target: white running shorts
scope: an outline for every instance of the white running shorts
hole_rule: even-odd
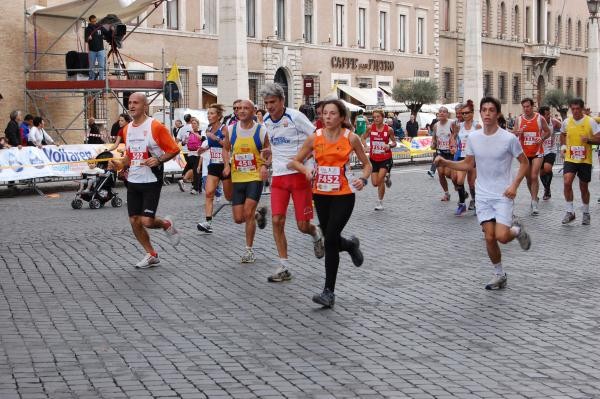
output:
[[[510,227],[512,225],[512,221],[514,201],[506,197],[496,198],[481,198],[476,195],[476,212],[479,223],[481,223],[495,219],[496,222]]]

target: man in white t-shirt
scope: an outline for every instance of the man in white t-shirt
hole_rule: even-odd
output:
[[[305,140],[314,132],[315,128],[305,115],[296,110],[285,107],[285,96],[283,88],[277,83],[265,84],[260,94],[263,97],[268,114],[263,117],[271,145],[269,149],[263,149],[262,155],[268,163],[272,163],[271,204],[273,232],[279,256],[280,265],[273,275],[267,279],[271,282],[279,282],[292,279],[288,263],[287,242],[284,230],[288,205],[291,196],[294,204],[295,215],[298,228],[301,232],[311,235],[313,240],[315,256],[321,259],[324,255],[324,243],[321,229],[310,222],[313,217],[312,194],[312,187],[304,175],[288,168],[288,163],[291,162],[303,145]]]
[[[182,178],[178,182],[181,191],[184,192],[186,191],[185,183],[190,183],[192,179],[193,170],[192,172],[190,161],[188,163],[188,156],[189,152],[187,147],[187,143],[189,138],[190,133],[193,131],[191,123],[192,118],[193,117],[189,114],[184,115],[184,120],[186,124],[182,126],[179,130],[177,135],[176,140],[182,147],[181,151],[184,156],[186,162],[186,166],[182,172]],[[191,189],[192,190],[196,189],[193,186]]]
[[[483,128],[471,133],[467,140],[466,158],[461,161],[449,161],[438,155],[435,160],[436,164],[456,170],[467,171],[473,169],[477,163],[476,196],[476,211],[478,219],[484,233],[488,255],[494,268],[494,275],[491,281],[486,285],[485,289],[500,289],[505,287],[507,283],[506,273],[502,270],[501,253],[498,243],[506,244],[516,238],[523,249],[528,250],[531,245],[530,237],[521,223],[513,218],[513,207],[518,187],[528,171],[529,164],[517,137],[498,126],[498,116],[501,111],[501,106],[498,100],[492,97],[484,97],[480,104],[480,110]],[[514,157],[519,160],[519,168],[516,177],[512,180],[511,173],[511,167]]]

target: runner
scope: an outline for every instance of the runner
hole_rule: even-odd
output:
[[[323,112],[325,128],[319,130],[308,138],[289,166],[300,173],[308,181],[313,181],[314,202],[321,225],[325,233],[325,260],[326,278],[323,292],[313,296],[312,301],[326,307],[333,307],[335,300],[334,292],[340,258],[339,252],[348,251],[355,266],[361,266],[364,260],[358,237],[353,236],[349,239],[342,237],[341,233],[351,216],[355,202],[355,190],[361,190],[368,182],[367,178],[371,173],[371,166],[359,137],[349,130],[350,126],[346,121],[348,111],[340,100],[325,101]],[[349,165],[351,152],[356,154],[363,166],[361,178],[353,178]],[[316,162],[314,171],[304,163],[313,154]]]
[[[458,124],[458,134],[454,133],[456,138],[456,144],[457,148],[453,159],[460,161],[464,160],[468,147],[468,138],[471,133],[477,130],[481,129],[481,125],[474,120],[474,105],[472,100],[468,100],[460,111],[463,121]],[[465,190],[464,184],[467,177],[471,195],[472,196],[468,209],[475,210],[475,189],[476,167],[474,166],[466,170],[454,170],[452,180],[457,189],[459,196],[458,206],[455,215],[460,217],[468,210],[464,201],[468,198],[468,194]]]
[[[227,127],[221,124],[224,108],[222,104],[211,104],[207,111],[207,116],[209,123],[206,131],[207,141],[207,147],[200,147],[199,154],[210,151],[210,160],[208,166],[208,174],[205,187],[205,222],[201,222],[197,224],[198,230],[207,233],[212,233],[212,218],[215,193],[220,182],[222,181],[223,189],[225,198],[230,201],[232,197],[232,184],[230,178],[230,158],[228,149],[223,147],[226,139]]]
[[[534,111],[534,101],[530,98],[526,98],[521,101],[523,114],[518,117],[513,131],[517,136],[522,146],[523,150],[529,161],[530,167],[526,176],[528,186],[531,196],[530,214],[534,216],[539,215],[539,200],[538,196],[539,188],[539,178],[540,170],[543,164],[544,152],[543,141],[551,137],[551,132],[547,122],[541,115]]]
[[[497,99],[490,97],[484,97],[480,104],[481,116],[485,127],[470,134],[464,160],[460,161],[449,161],[440,156],[435,159],[438,164],[456,170],[468,171],[478,164],[478,174],[476,182],[476,213],[485,236],[488,255],[494,268],[494,275],[490,282],[484,287],[488,290],[506,288],[507,278],[502,266],[499,242],[505,244],[516,238],[523,249],[528,250],[531,245],[531,240],[525,229],[517,220],[513,220],[513,212],[514,200],[517,190],[527,171],[529,165],[526,157],[516,136],[499,127],[497,121],[498,115],[501,111],[501,105]],[[519,168],[515,179],[511,181],[511,167],[514,157],[519,160]]]
[[[163,180],[164,163],[173,158],[179,153],[179,149],[168,128],[156,120],[146,115],[148,101],[145,94],[137,92],[132,94],[129,98],[129,112],[132,117],[133,121],[123,128],[123,133],[126,149],[126,154],[124,158],[125,165],[129,167],[127,178],[127,201],[129,220],[136,238],[143,247],[146,253],[143,259],[134,266],[138,268],[148,268],[158,265],[160,261],[157,253],[150,242],[150,238],[146,229],[163,229],[174,246],[178,245],[180,237],[170,217],[160,218],[156,216]]]
[[[301,112],[285,107],[285,97],[283,88],[279,84],[270,83],[265,85],[260,94],[263,98],[268,112],[264,120],[270,142],[270,148],[262,149],[262,156],[268,163],[272,161],[271,204],[273,231],[274,237],[279,257],[279,266],[273,275],[267,279],[271,282],[280,282],[292,279],[288,261],[288,250],[285,229],[286,217],[290,196],[293,200],[296,221],[298,228],[301,232],[312,236],[315,256],[321,259],[324,255],[324,247],[321,229],[310,222],[313,217],[312,194],[310,183],[306,181],[303,175],[294,170],[288,168],[288,164],[294,157],[302,146],[305,140],[313,133],[315,129],[311,122]]]
[[[362,138],[362,136],[366,133],[368,120],[367,119],[363,114],[363,109],[359,109],[357,117],[356,115],[354,126],[355,124],[355,134],[356,134]],[[382,117],[382,122],[381,122],[383,125],[383,121],[384,117]]]
[[[372,165],[372,171],[371,178],[373,186],[378,188],[378,202],[374,209],[377,211],[384,209],[383,202],[386,187],[390,188],[392,184],[390,173],[393,166],[393,161],[391,149],[397,145],[393,130],[386,124],[384,124],[384,111],[379,109],[372,112],[374,123],[371,125],[368,137],[370,142],[369,159]],[[360,137],[364,147],[367,137],[366,133]]]
[[[450,143],[452,135],[452,127],[454,124],[454,120],[448,119],[449,113],[447,107],[441,106],[438,112],[438,122],[433,126],[432,149],[436,150],[437,154],[448,160],[453,160],[453,155],[450,149]],[[451,178],[452,172],[450,169],[443,167],[439,167],[437,170],[440,184],[444,192],[444,194],[441,200],[445,202],[449,201],[451,197],[448,188],[447,178]]]
[[[552,169],[556,159],[556,151],[555,134],[560,132],[562,125],[560,121],[552,117],[550,109],[548,106],[543,106],[539,108],[539,112],[544,118],[549,126],[552,127],[552,133],[543,143],[544,152],[543,165],[540,174],[540,179],[544,187],[544,193],[543,200],[549,200],[551,197],[551,184],[553,176],[553,171]]]
[[[186,164],[182,173],[182,178],[178,182],[179,187],[182,192],[186,192],[186,183],[191,183],[193,174],[192,170],[191,165],[188,158],[188,152],[187,143],[189,136],[193,129],[191,124],[192,116],[189,114],[185,114],[184,117],[185,125],[180,128],[176,140],[181,146],[181,151],[184,157]],[[193,194],[194,189],[193,184],[189,192]]]
[[[232,211],[234,221],[238,224],[245,223],[246,251],[241,259],[241,263],[255,263],[255,256],[252,248],[257,224],[259,228],[264,229],[266,222],[266,207],[260,207],[257,213],[257,208],[263,189],[263,183],[268,177],[267,167],[260,156],[260,151],[264,148],[270,148],[265,126],[254,121],[254,104],[249,100],[243,100],[238,103],[237,122],[231,129],[231,137],[226,140],[226,147],[230,149],[232,162],[231,175],[233,186]]]
[[[574,196],[572,186],[576,175],[579,179],[579,184],[583,206],[582,225],[589,225],[591,221],[589,205],[590,195],[588,185],[591,180],[592,164],[592,144],[600,144],[600,127],[594,119],[584,114],[584,101],[578,98],[569,102],[572,116],[563,121],[560,138],[561,146],[565,161],[563,166],[564,184],[564,195],[566,202],[566,213],[561,224],[568,224],[576,219],[573,202]]]

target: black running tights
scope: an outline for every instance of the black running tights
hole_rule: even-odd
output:
[[[314,194],[314,203],[324,237],[325,253],[325,265],[326,273],[325,288],[334,291],[339,263],[339,252],[344,251],[350,251],[352,248],[352,243],[348,240],[342,237],[341,233],[351,216],[355,202],[355,194],[341,195],[326,195]]]

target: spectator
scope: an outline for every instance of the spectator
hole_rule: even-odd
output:
[[[406,130],[409,138],[417,137],[419,129],[419,125],[416,119],[414,114],[410,114],[410,119],[406,124]]]
[[[33,117],[31,114],[27,114],[24,119],[24,121],[20,124],[21,134],[21,144],[26,146],[27,145],[29,132],[31,128],[33,125]]]
[[[0,149],[4,149],[12,147],[9,145],[7,140],[6,137],[0,137]]]
[[[88,120],[88,124],[89,130],[86,139],[86,144],[104,144],[104,140],[102,138],[99,127],[98,126],[95,122],[95,118],[89,118]]]
[[[263,124],[263,119],[266,112],[264,109],[258,109],[256,112],[257,122],[261,124]]]
[[[180,130],[183,126],[183,124],[181,120],[177,119],[176,121],[175,119],[175,125],[172,130],[173,135],[176,139]]]
[[[7,125],[5,129],[5,136],[7,141],[10,146],[17,146],[21,145],[21,136],[20,129],[19,125],[22,120],[22,114],[20,110],[15,110],[10,113],[10,120]]]
[[[104,175],[105,170],[98,167],[96,163],[89,162],[88,165],[88,169],[82,172],[82,176],[77,194],[88,193],[93,189],[96,184],[98,180],[98,175]]]
[[[116,138],[114,144],[107,148],[107,151],[112,151],[118,148],[119,144],[123,142],[124,142],[123,135],[123,128],[132,120],[128,113],[122,113],[119,117],[118,121],[116,122],[115,122],[119,128],[116,134]]]
[[[498,118],[498,124],[501,128],[506,130],[507,126],[507,121],[502,113],[499,113]],[[511,115],[510,112],[509,115]]]
[[[44,126],[45,124],[42,118],[38,116],[33,118],[33,126],[30,130],[28,137],[28,144],[40,148],[44,145],[50,144],[54,144],[54,142],[50,135],[45,131]]]
[[[84,34],[84,40],[88,45],[89,57],[89,80],[95,80],[95,63],[98,62],[99,80],[105,80],[105,73],[104,69],[105,65],[105,54],[103,42],[103,30],[102,26],[97,24],[97,19],[95,15],[91,15],[89,18],[89,23],[85,29]]]
[[[182,148],[182,153],[184,157],[186,164],[182,173],[182,179],[178,183],[181,191],[185,193],[186,189],[185,184],[191,182],[193,178],[193,173],[189,159],[189,153],[187,145],[190,133],[193,131],[191,123],[192,117],[189,113],[184,115],[184,120],[186,124],[179,129],[176,141],[181,144]]]
[[[512,114],[513,113],[509,113],[508,115],[508,119],[506,121],[506,126],[507,126],[509,130],[513,130],[514,128],[515,123],[515,119]]]

